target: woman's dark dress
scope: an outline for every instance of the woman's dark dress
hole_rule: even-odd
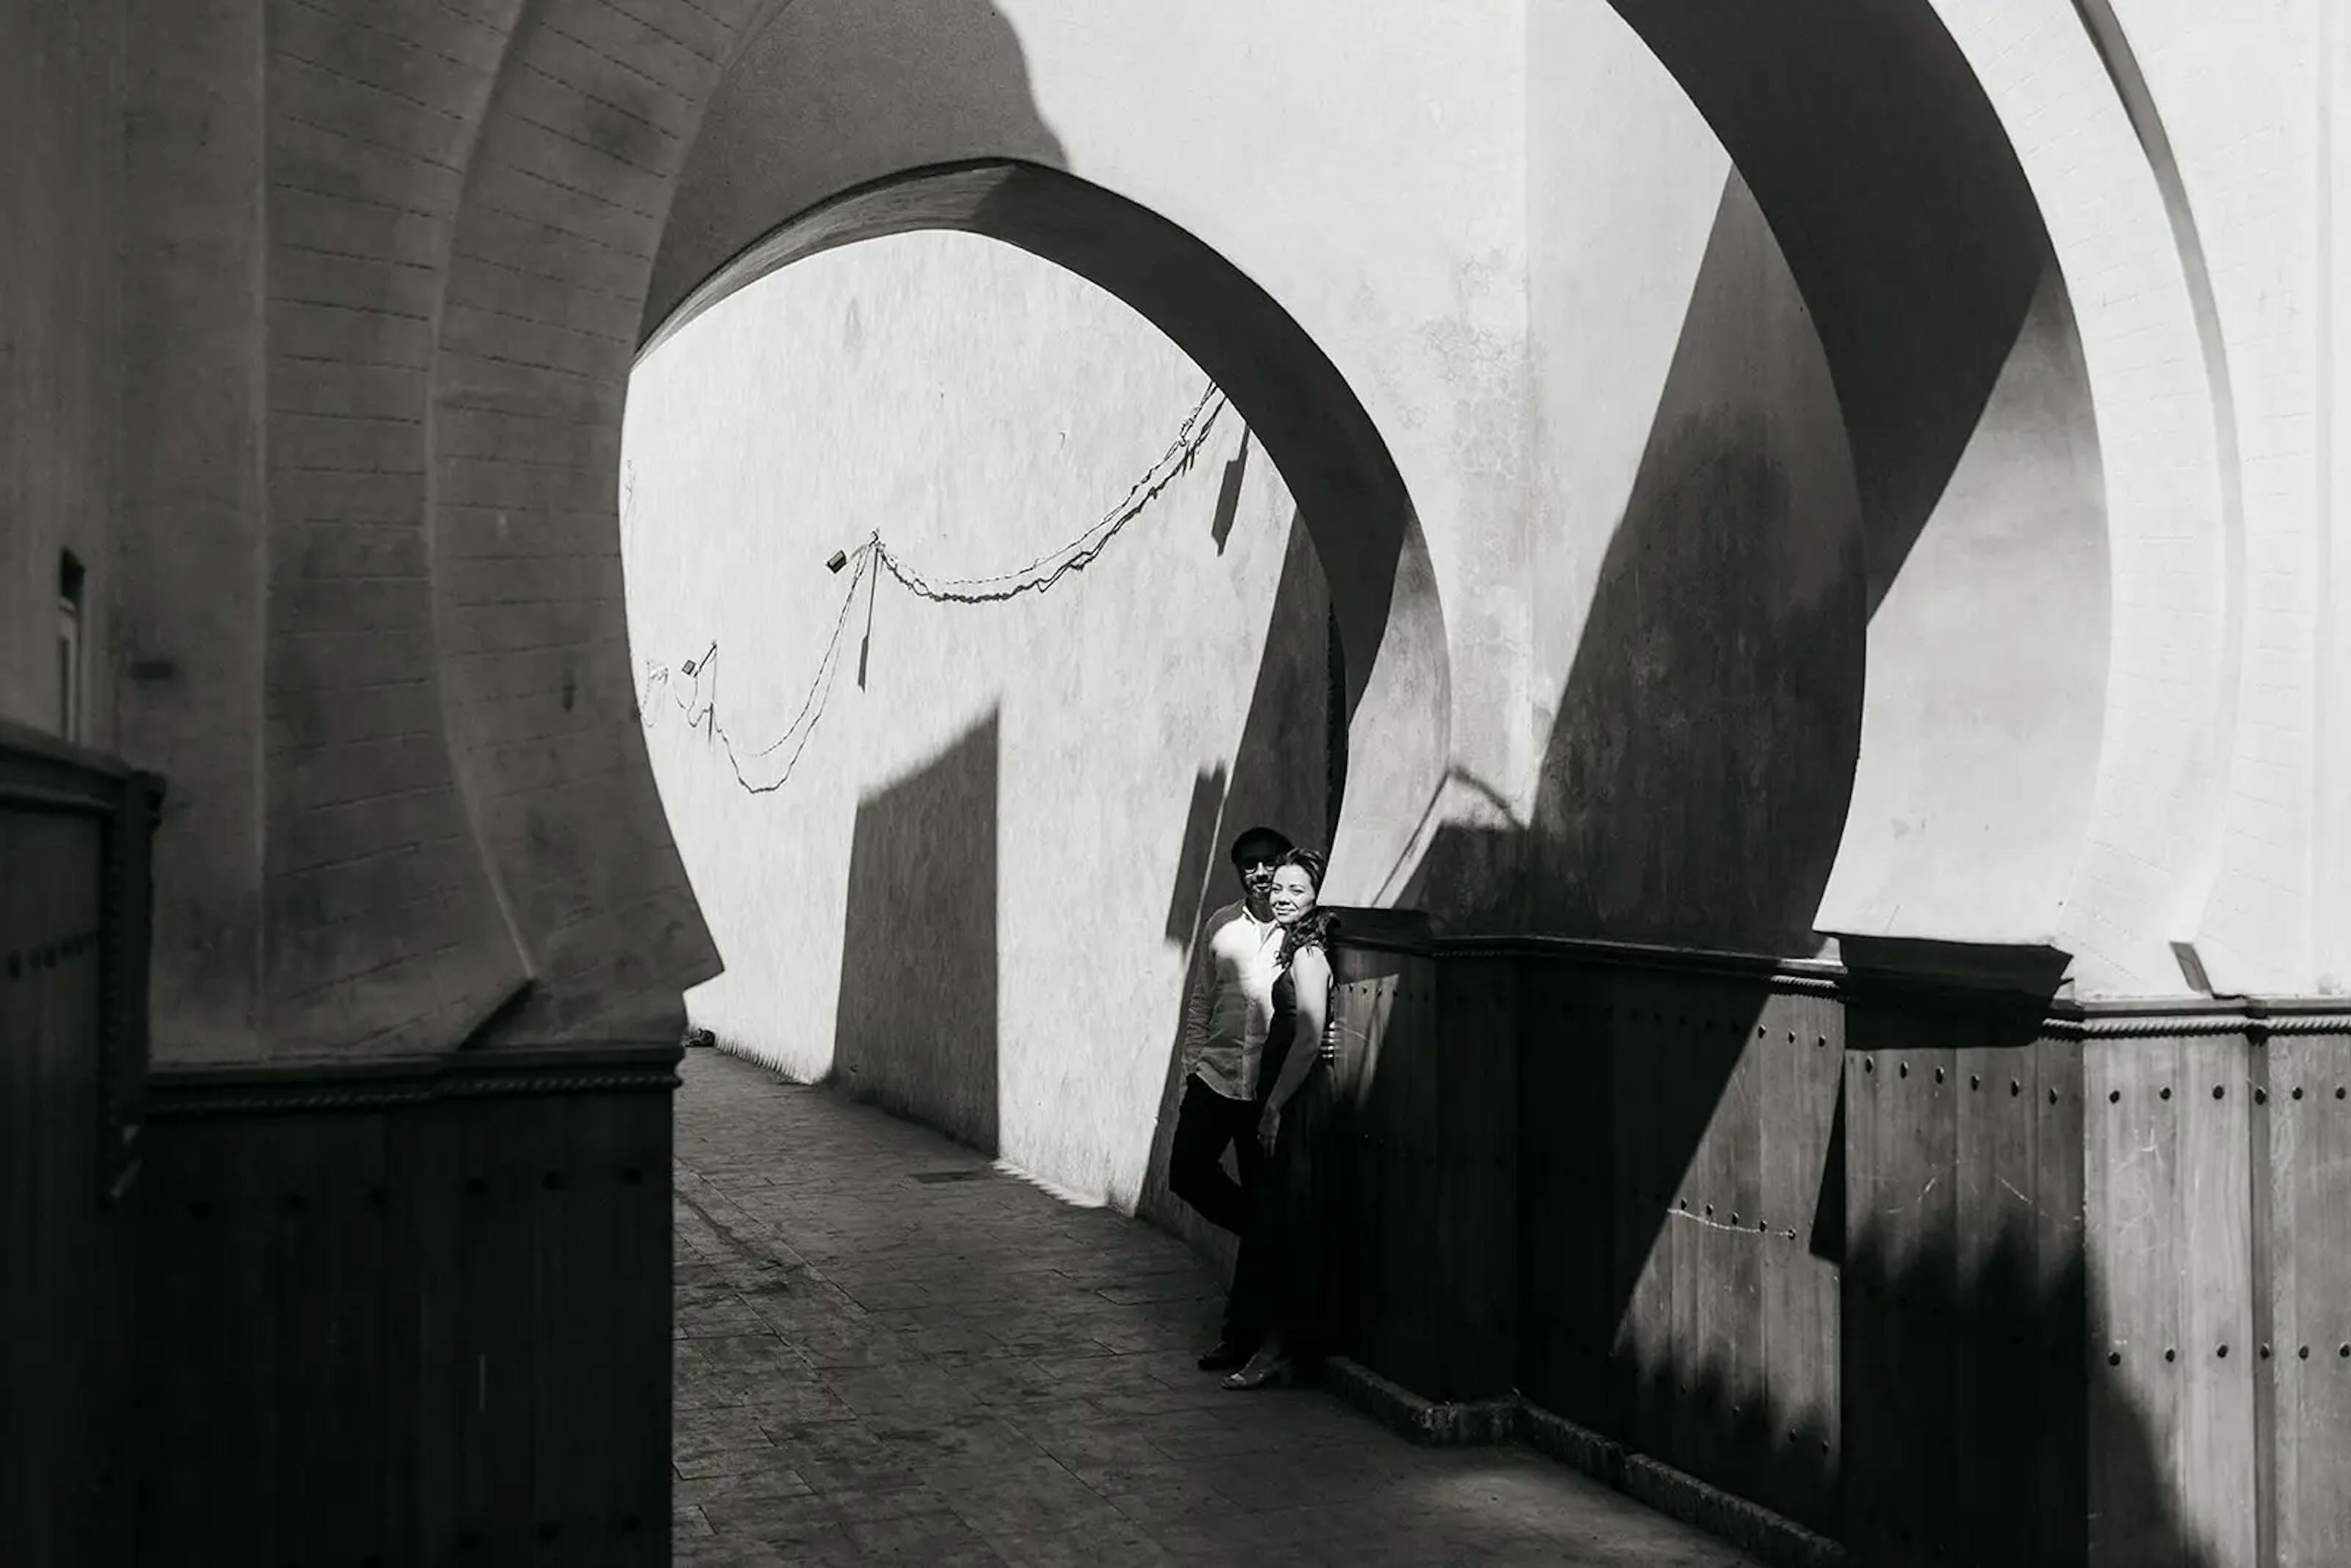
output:
[[[1263,1163],[1249,1197],[1249,1213],[1237,1263],[1229,1314],[1234,1325],[1259,1334],[1280,1333],[1291,1343],[1311,1342],[1325,1326],[1322,1295],[1324,1229],[1316,1197],[1312,1158],[1323,1096],[1322,1064],[1319,1061],[1284,1108],[1274,1151]],[[1297,1040],[1296,988],[1291,971],[1286,965],[1273,986],[1271,1017],[1259,1067],[1257,1101],[1260,1113],[1290,1049],[1318,1050],[1319,1041]]]

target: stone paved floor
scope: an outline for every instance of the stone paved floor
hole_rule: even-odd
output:
[[[918,1562],[925,1564],[1517,1563],[1732,1568],[1750,1560],[1558,1465],[1517,1448],[1440,1451],[1415,1448],[1317,1389],[1227,1394],[1191,1362],[1216,1325],[1216,1292],[1181,1242],[1112,1211],[1072,1208],[931,1132],[711,1051],[689,1052],[676,1116],[677,1308],[674,1539],[680,1565]]]

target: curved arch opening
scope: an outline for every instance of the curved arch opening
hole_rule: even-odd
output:
[[[678,475],[648,470],[638,396],[657,377],[675,444],[697,399],[740,396],[712,367],[750,339],[776,339],[787,300],[804,296],[844,342],[800,350],[809,377],[881,361],[883,309],[910,317],[898,361],[934,366],[945,398],[1061,408],[1068,443],[1051,455],[979,455],[1003,495],[1055,486],[1065,509],[1007,531],[925,433],[946,428],[920,408],[893,434],[878,404],[848,418],[830,444],[870,448],[871,494],[774,499],[839,519],[820,540],[799,523],[775,529],[791,559],[766,569],[838,598],[844,583],[815,570],[834,547],[855,551],[872,521],[918,574],[987,573],[1064,543],[1134,476],[1078,456],[1092,485],[1072,491],[1053,475],[1087,438],[1087,398],[1156,410],[1165,438],[1207,374],[1230,407],[1167,489],[1062,592],[957,615],[887,579],[850,589],[837,685],[899,742],[847,737],[856,779],[819,778],[814,820],[782,822],[782,837],[810,841],[788,885],[720,841],[760,829],[716,798],[767,788],[776,769],[653,752],[679,844],[730,971],[691,998],[698,1020],[800,1077],[823,1078],[946,1129],[1073,1192],[1148,1205],[1179,1082],[1172,1047],[1184,955],[1203,915],[1238,894],[1223,847],[1241,826],[1264,821],[1348,855],[1348,824],[1409,804],[1413,756],[1392,740],[1367,789],[1348,789],[1349,731],[1409,737],[1435,771],[1444,746],[1443,628],[1410,500],[1377,433],[1328,361],[1279,307],[1197,241],[1131,203],[1054,172],[993,162],[924,172],[850,193],[773,231],[693,291],[648,334],[639,354],[621,490],[638,662],[668,660],[672,689],[646,701],[649,722],[685,727],[729,681],[738,695],[754,673],[677,632],[675,609],[640,608],[640,578],[674,528]],[[1120,895],[1081,925],[1118,927],[1117,952],[1058,960],[1036,917],[1053,896],[1051,856],[1073,852]],[[1091,1082],[1072,1063],[1100,1031],[1074,1024],[1066,1005],[1073,984],[1140,1042]],[[1224,682],[1247,702],[1230,734],[1164,758],[1207,689]],[[908,664],[927,663],[946,686],[994,689],[983,713],[925,715],[904,685]],[[990,619],[1015,668],[999,671],[964,628]],[[758,703],[780,727],[800,695],[771,681]],[[813,600],[793,611],[814,643],[835,616]],[[706,552],[716,513],[675,541],[675,549]],[[906,514],[975,502],[962,527]],[[1133,467],[1158,444],[1128,428],[1120,447]],[[1103,751],[1145,771],[1109,784]],[[1158,841],[1165,805],[1183,827],[1173,852]],[[678,703],[677,660],[705,661]],[[827,970],[795,985],[790,971],[813,955]],[[787,662],[795,674],[821,654],[809,645]],[[1201,647],[1165,616],[1196,619]],[[807,929],[777,943],[758,925]],[[1075,333],[1085,348],[1037,346]]]
[[[977,235],[1021,249],[1078,275],[1128,305],[1184,350],[1229,398],[1287,482],[1326,571],[1345,653],[1347,713],[1352,723],[1382,664],[1408,668],[1415,704],[1433,720],[1428,749],[1441,758],[1446,720],[1443,621],[1410,496],[1378,430],[1335,367],[1282,307],[1203,242],[1145,208],[1071,174],[1020,161],[981,160],[894,174],[843,193],[784,223],[735,256],[646,328],[640,361],[721,300],[794,261],[859,241],[932,229]]]

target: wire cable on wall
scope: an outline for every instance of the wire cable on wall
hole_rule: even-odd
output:
[[[1003,602],[1030,592],[1044,593],[1083,570],[1177,477],[1189,469],[1228,402],[1212,381],[1160,456],[1110,510],[1076,538],[1010,571],[979,577],[928,579],[904,563],[877,530],[853,550],[828,563],[836,571],[853,563],[833,627],[800,707],[783,734],[765,747],[741,754],[717,718],[716,680],[711,670],[720,650],[715,639],[698,659],[683,663],[677,671],[693,681],[692,695],[682,698],[672,689],[670,668],[657,664],[650,669],[639,706],[643,723],[651,729],[660,716],[662,699],[685,715],[688,730],[699,727],[725,752],[738,786],[754,795],[776,792],[789,780],[827,705],[852,608],[869,572],[885,573],[911,593],[935,602],[968,605]],[[745,758],[764,759],[788,746],[791,748],[779,774],[770,782],[755,783],[744,768]]]

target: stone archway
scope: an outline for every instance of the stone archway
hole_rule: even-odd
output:
[[[503,1027],[517,1036],[559,1033],[707,975],[708,955],[641,767],[642,741],[618,728],[628,714],[617,597],[603,567],[621,389],[622,326],[653,246],[647,343],[718,297],[796,256],[862,236],[916,227],[964,227],[1021,246],[1101,284],[1153,319],[1223,384],[1296,491],[1332,583],[1360,744],[1384,759],[1353,787],[1334,857],[1370,889],[1397,856],[1442,768],[1449,697],[1436,588],[1409,497],[1376,429],[1327,357],[1273,299],[1197,239],[1131,201],[1040,165],[994,162],[893,173],[822,202],[732,256],[683,301],[674,297],[659,169],[679,176],[690,104],[683,87],[669,103],[581,91],[571,105],[586,127],[551,131],[546,85],[567,72],[599,68],[550,5],[538,26],[517,32],[487,111],[455,241],[434,369],[433,505],[440,622],[454,642],[441,675],[457,768],[505,932],[542,986]],[[572,601],[528,611],[569,643],[513,632],[517,574],[574,584]],[[601,748],[613,762],[549,789],[546,758]],[[707,92],[719,51],[716,37],[688,69]],[[583,168],[570,180],[542,172],[549,153]],[[516,746],[517,723],[538,727],[538,746]],[[686,223],[688,240],[706,243],[707,226]],[[568,975],[581,994],[559,1002]],[[536,219],[517,215],[523,191]]]
[[[1145,208],[1074,176],[1041,165],[989,160],[907,172],[872,182],[790,217],[734,255],[648,327],[645,354],[727,295],[800,258],[865,239],[926,229],[972,233],[1011,245],[1080,275],[1134,308],[1186,350],[1228,394],[1290,488],[1328,579],[1342,645],[1346,722],[1382,748],[1382,766],[1351,791],[1334,849],[1334,863],[1386,868],[1403,851],[1402,834],[1442,769],[1447,700],[1444,621],[1412,499],[1378,430],[1337,369],[1281,306],[1204,243]],[[1362,869],[1344,881],[1375,886]]]

